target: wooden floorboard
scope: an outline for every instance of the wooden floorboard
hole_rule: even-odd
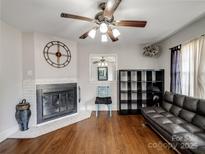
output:
[[[0,153],[3,154],[158,154],[156,153],[165,154],[173,154],[175,153],[172,149],[166,148],[164,141],[148,127],[144,126],[144,118],[140,115],[126,115],[121,116],[116,113],[118,112],[113,112],[113,116],[110,118],[106,112],[101,112],[98,118],[95,117],[95,113],[93,111],[91,118],[63,128],[58,130],[39,137],[34,139],[8,139],[0,144]]]

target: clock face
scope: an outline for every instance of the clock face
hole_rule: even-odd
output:
[[[48,45],[45,46],[43,51],[44,57],[47,62],[47,63],[56,68],[61,68],[65,67],[70,63],[71,59],[71,54],[69,48],[63,43],[59,41],[53,41],[46,44]]]

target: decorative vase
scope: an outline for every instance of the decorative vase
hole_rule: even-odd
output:
[[[23,99],[21,103],[20,101],[20,103],[16,105],[16,111],[15,116],[17,121],[19,125],[20,130],[23,131],[28,130],[28,126],[29,120],[31,115],[30,104],[26,102],[26,99]]]

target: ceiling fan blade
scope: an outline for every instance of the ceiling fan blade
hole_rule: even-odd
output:
[[[120,40],[119,39],[114,37],[111,27],[109,27],[108,30],[108,32],[107,32],[110,38],[113,42]]]
[[[84,39],[88,37],[88,32],[89,34],[90,30],[88,31],[79,37],[79,39]]]
[[[104,15],[103,13],[104,17],[111,18],[112,18],[113,14],[118,7],[121,1],[122,0],[108,0],[106,4],[105,10],[104,11]]]
[[[94,27],[88,31],[84,33],[84,34],[79,37],[79,39],[83,39],[87,38],[89,33],[92,29],[96,29],[97,31],[98,27],[96,27],[98,26]]]
[[[61,17],[66,18],[68,18],[80,20],[91,22],[92,22],[95,20],[87,17],[85,17],[76,15],[65,13],[61,13]]]
[[[141,21],[127,20],[121,20],[119,21],[115,21],[113,24],[116,26],[120,26],[135,27],[145,27],[147,23],[147,21]]]

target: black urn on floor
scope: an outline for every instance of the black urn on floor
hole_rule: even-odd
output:
[[[15,116],[17,121],[19,125],[20,130],[23,131],[28,130],[28,126],[29,120],[31,115],[30,104],[26,102],[26,99],[23,99],[21,103],[20,101],[20,103],[16,105],[16,111]]]

